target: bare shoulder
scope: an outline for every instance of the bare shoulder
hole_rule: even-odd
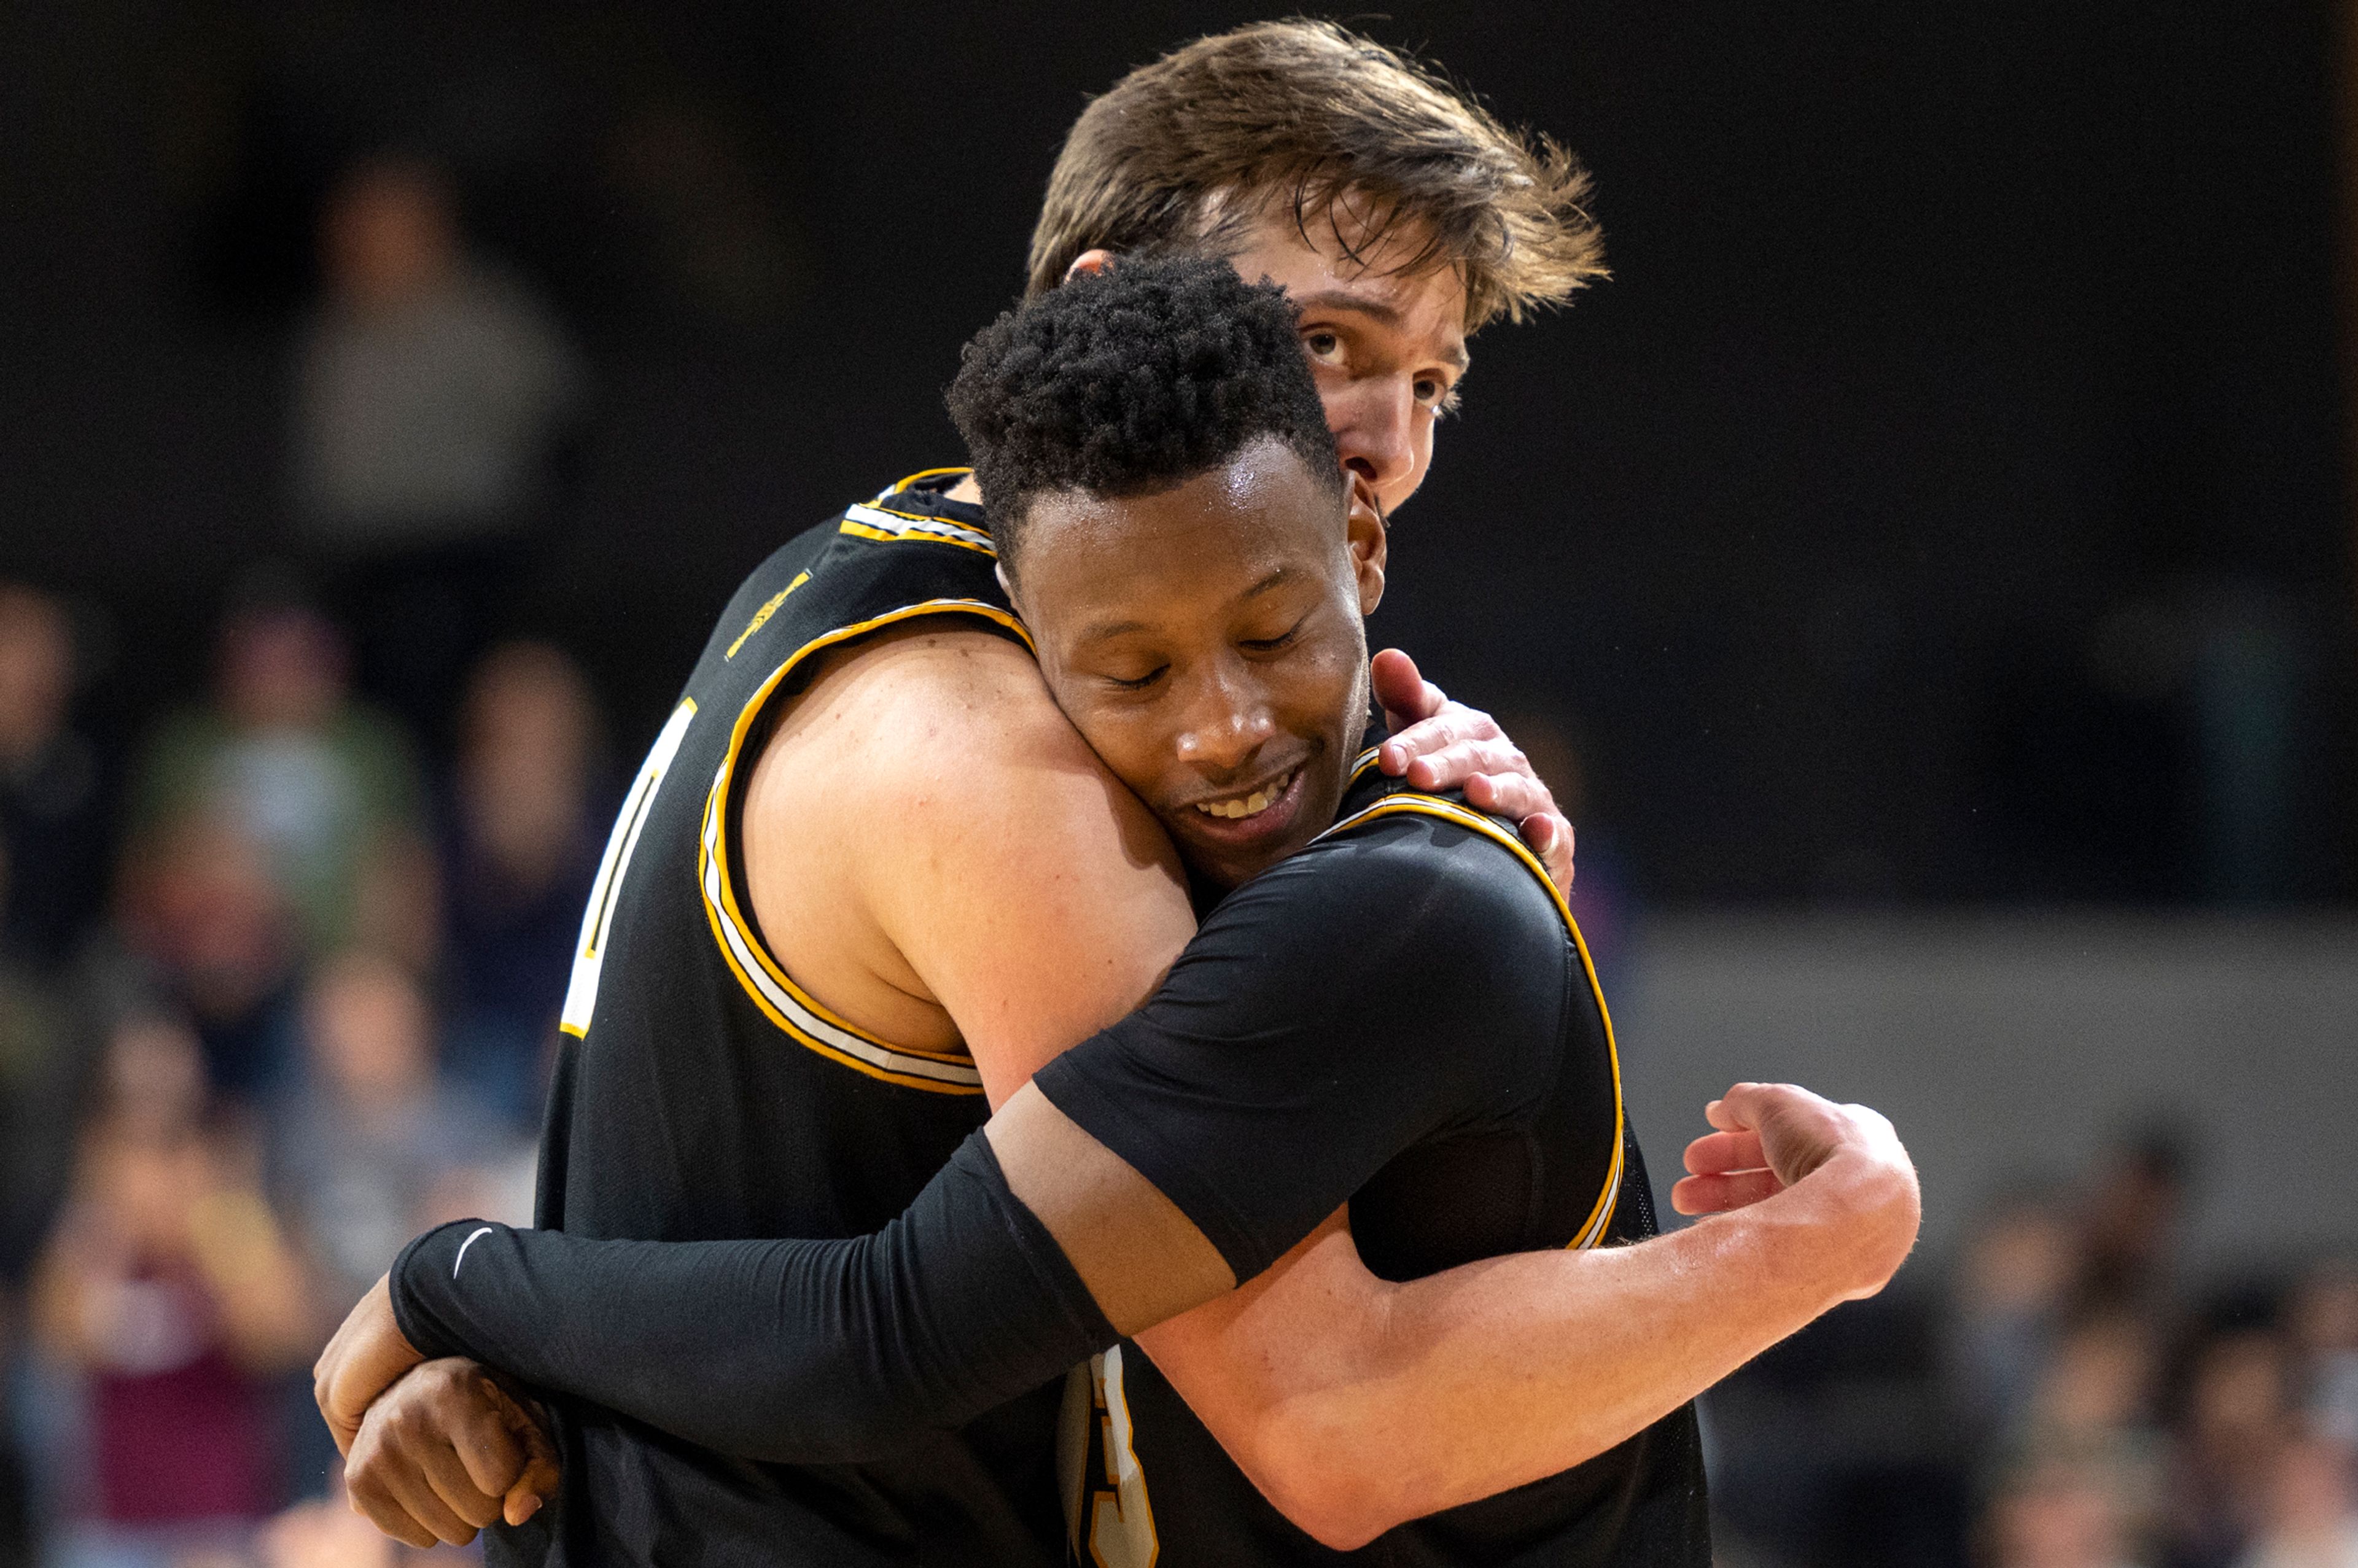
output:
[[[1044,1061],[1141,1001],[1194,929],[1181,868],[1161,824],[1101,762],[1055,706],[1028,651],[990,633],[915,631],[863,649],[848,676],[845,732],[827,750],[842,760],[840,822],[857,826],[859,897],[925,990],[950,1011],[998,1099]],[[816,705],[831,710],[835,698],[814,687]]]
[[[840,708],[844,733],[835,750],[857,786],[864,816],[888,813],[905,825],[916,816],[968,829],[1054,837],[1083,830],[1083,843],[1120,842],[1138,859],[1168,863],[1168,842],[1141,804],[1113,776],[1057,708],[1029,652],[1009,639],[979,630],[910,630],[861,646],[840,672],[829,671],[806,699],[830,711]],[[831,711],[814,716],[822,723],[835,720]]]
[[[806,986],[855,1022],[906,1044],[944,1048],[963,1038],[996,1103],[1049,1055],[1134,1006],[1193,930],[1182,871],[1161,826],[1100,762],[1055,706],[1027,650],[1004,637],[947,622],[898,629],[832,654],[781,713],[755,763],[746,799],[746,867],[756,914],[780,959]]]
[[[977,629],[911,629],[857,649],[858,681],[863,701],[873,706],[878,724],[864,755],[881,783],[945,765],[1017,768],[1073,767],[1111,778],[1055,705],[1030,653],[1010,639]]]

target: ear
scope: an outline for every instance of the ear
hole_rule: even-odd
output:
[[[1092,248],[1076,256],[1068,267],[1064,281],[1069,282],[1077,276],[1101,274],[1109,268],[1116,260],[1114,253],[1105,248]]]
[[[1385,587],[1388,555],[1388,526],[1368,484],[1355,473],[1351,476],[1347,499],[1347,542],[1357,580],[1361,616],[1371,614],[1380,602]]]

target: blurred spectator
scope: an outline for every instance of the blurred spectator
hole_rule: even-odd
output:
[[[2278,1452],[2266,1497],[2265,1519],[2255,1548],[2243,1562],[2240,1568],[2358,1568],[2358,1497],[2353,1497],[2352,1453],[2347,1446],[2314,1431],[2299,1430],[2288,1438]]]
[[[2059,1338],[2012,1445],[2027,1463],[2068,1465],[2076,1486],[2104,1490],[2108,1515],[2120,1527],[2140,1537],[2149,1534],[2157,1519],[2166,1454],[2165,1439],[2153,1419],[2158,1370],[2155,1332],[2147,1323],[2126,1314],[2096,1311],[2073,1325]]]
[[[71,1011],[64,998],[37,978],[0,962],[0,1368],[6,1364],[8,1303],[22,1283],[70,1164],[73,1125],[87,1053]]]
[[[2175,1256],[2178,1223],[2185,1205],[2191,1164],[2181,1135],[2173,1128],[2158,1125],[2140,1130],[2115,1146],[2097,1177],[2086,1211],[2084,1292],[2091,1302],[2125,1309],[2157,1313],[2167,1311],[2175,1283],[2170,1271]]]
[[[443,871],[449,938],[446,973],[450,1021],[447,1058],[453,1075],[520,1128],[535,1127],[542,1097],[541,1073],[565,990],[584,906],[602,853],[609,799],[597,768],[598,719],[587,683],[572,662],[551,646],[520,643],[495,649],[476,669],[465,697]]]
[[[341,1494],[297,1504],[269,1522],[259,1538],[261,1568],[395,1568],[404,1550],[351,1507]]]
[[[135,795],[135,831],[144,841],[206,811],[220,814],[265,852],[268,874],[287,897],[304,947],[326,952],[360,938],[414,949],[423,940],[416,910],[431,903],[420,882],[431,873],[423,846],[421,789],[408,744],[393,724],[349,697],[342,641],[324,618],[300,606],[265,603],[232,613],[221,636],[214,701],[166,721],[143,761]]]
[[[201,1043],[208,1078],[218,1093],[251,1103],[271,1093],[289,1067],[286,1013],[299,956],[287,896],[271,874],[265,850],[238,818],[217,807],[190,812],[145,836],[124,873],[121,925],[132,950],[154,968],[157,986],[187,1011]]]
[[[190,1552],[237,1542],[277,1501],[268,1377],[304,1365],[317,1348],[317,1320],[297,1260],[259,1192],[254,1153],[211,1117],[197,1041],[183,1024],[157,1016],[129,1017],[114,1029],[105,1054],[102,1107],[81,1135],[71,1195],[38,1268],[35,1327],[50,1359],[81,1374],[89,1444],[90,1489],[56,1559],[67,1564],[168,1564]]]
[[[2127,1531],[2108,1481],[2100,1472],[2062,1461],[2050,1459],[2012,1477],[1993,1500],[1986,1529],[1989,1568],[2132,1568],[2140,1561],[2130,1553]]]
[[[360,1298],[416,1232],[445,1217],[437,1202],[453,1178],[508,1152],[512,1141],[492,1118],[437,1081],[432,1020],[419,987],[399,965],[383,957],[353,950],[322,964],[302,1000],[302,1032],[308,1059],[303,1087],[281,1104],[275,1120],[276,1182],[322,1278],[322,1296],[337,1315]]]
[[[498,627],[517,586],[530,527],[546,505],[550,458],[580,400],[584,377],[577,354],[549,312],[524,284],[467,254],[453,193],[443,172],[417,159],[386,157],[354,167],[330,198],[319,240],[327,292],[298,348],[294,401],[292,498],[299,546],[337,585],[335,599],[361,641],[362,685],[433,741],[460,672]]]
[[[2325,1436],[2351,1449],[2358,1449],[2358,1263],[2342,1260],[2313,1271],[2295,1291],[2288,1315],[2296,1347],[2300,1357],[2304,1402],[2311,1418]]]
[[[2237,1328],[2214,1335],[2198,1346],[2187,1382],[2176,1461],[2169,1487],[2169,1540],[2166,1561],[2174,1568],[2228,1568],[2241,1556],[2267,1509],[2268,1496],[2291,1415],[2289,1356],[2279,1336],[2261,1328]]]
[[[0,582],[0,951],[28,964],[49,968],[66,957],[97,914],[104,892],[105,820],[95,751],[67,724],[75,673],[72,633],[64,609],[52,599],[21,585]]]
[[[71,1158],[74,1112],[86,1053],[64,1001],[38,978],[0,960],[0,1566],[31,1563],[30,1530],[34,1512],[26,1467],[20,1461],[16,1401],[22,1307],[28,1271],[58,1198]]]
[[[1997,1205],[1967,1238],[1953,1284],[1952,1374],[1957,1384],[1956,1400],[1974,1442],[1987,1446],[2021,1430],[2067,1312],[2082,1265],[2079,1238],[2060,1203],[2041,1194],[2025,1194]]]

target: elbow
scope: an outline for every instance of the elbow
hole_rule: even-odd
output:
[[[1298,1421],[1274,1416],[1266,1421],[1246,1471],[1265,1498],[1292,1523],[1329,1550],[1351,1551],[1363,1547],[1391,1528],[1418,1515],[1410,1500],[1416,1488],[1382,1451],[1387,1446],[1365,1431],[1345,1431],[1331,1423]]]

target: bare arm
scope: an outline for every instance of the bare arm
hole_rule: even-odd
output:
[[[1719,1131],[1697,1141],[1676,1195],[1688,1213],[1750,1204],[1673,1235],[1625,1249],[1500,1257],[1397,1287],[1370,1280],[1337,1216],[1269,1272],[1234,1293],[1139,1336],[1140,1342],[1235,1460],[1282,1512],[1327,1545],[1350,1549],[1408,1519],[1487,1496],[1579,1464],[1634,1434],[1841,1301],[1874,1292],[1898,1266],[1913,1239],[1919,1210],[1912,1168],[1883,1119],[1784,1087],[1740,1086],[1711,1109]]]

